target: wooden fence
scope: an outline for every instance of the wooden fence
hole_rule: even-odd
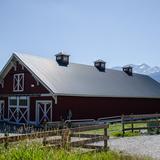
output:
[[[97,149],[103,149],[107,150],[108,148],[108,140],[109,138],[107,128],[108,130],[108,125],[104,124],[100,124],[102,125],[95,125],[72,128],[68,128],[59,130],[54,130],[38,132],[21,135],[15,136],[10,136],[0,137],[0,143],[4,143],[5,145],[5,147],[7,147],[9,143],[14,142],[22,141],[27,139],[32,140],[44,139],[43,140],[43,145],[46,147],[63,147],[69,149],[72,147],[94,148]],[[95,135],[83,133],[85,131],[97,130],[98,129],[103,129],[104,131],[104,135]],[[104,146],[102,147],[94,145],[95,146],[91,145],[88,144],[98,142],[100,141],[104,141]],[[76,138],[79,140],[74,141],[71,139]],[[54,138],[57,137],[58,135],[58,138]]]
[[[160,114],[145,114],[141,115],[122,115],[122,131],[124,136],[125,132],[126,131],[132,130],[131,131],[133,132],[135,130],[143,130],[158,129],[160,128]],[[146,124],[146,126],[142,126],[136,127],[135,124]],[[126,129],[125,125],[128,125],[129,123],[130,127],[126,126],[128,127]]]

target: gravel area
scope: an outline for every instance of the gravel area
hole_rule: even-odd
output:
[[[125,152],[123,153],[128,153],[133,155],[146,156],[151,157],[155,159],[160,160],[160,135],[149,135],[145,136],[141,136],[131,137],[118,138],[114,138],[110,139],[108,143],[111,150],[115,150]],[[91,145],[97,145],[101,146],[105,143],[102,142],[98,142]]]

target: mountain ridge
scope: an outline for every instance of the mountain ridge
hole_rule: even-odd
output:
[[[145,63],[143,63],[138,65],[132,64],[128,64],[127,67],[128,65],[133,67],[133,72],[136,73],[148,75],[157,81],[160,82],[160,67],[158,66],[154,66],[152,67]],[[114,67],[111,68],[117,70],[122,70],[122,66],[116,66]]]

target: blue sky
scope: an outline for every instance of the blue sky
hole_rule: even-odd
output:
[[[62,50],[66,51],[67,53],[71,55],[71,61],[74,62],[88,64],[92,64],[95,59],[104,59],[109,67],[120,65],[124,65],[130,63],[139,64],[144,62],[150,65],[160,65],[160,0],[0,0],[0,70],[3,66],[13,51],[14,52],[28,53],[38,55],[54,58],[54,54],[55,54]]]

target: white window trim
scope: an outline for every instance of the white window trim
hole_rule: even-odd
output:
[[[19,111],[19,108],[23,108],[27,109],[28,113],[27,120],[27,125],[30,121],[30,106],[29,108],[30,104],[30,101],[28,96],[19,96],[15,97],[17,96],[11,96],[13,97],[9,97],[8,100],[8,120],[10,123],[17,124],[22,124],[18,121],[22,120],[20,119],[17,120],[17,118],[15,122],[10,121],[9,112],[10,114],[10,108],[16,108],[16,111]],[[27,106],[20,106],[19,104],[19,100],[22,99],[26,99],[27,101]],[[17,105],[10,105],[10,99],[14,99],[17,100]],[[11,118],[13,116],[12,114]],[[15,118],[14,116],[13,118]]]
[[[9,97],[9,106],[14,107],[16,106],[14,105],[12,105],[10,104],[10,100],[14,100],[12,99],[17,100],[17,106],[24,107],[28,107],[29,105],[29,97],[27,96],[19,96],[15,97],[17,96],[11,96],[13,97]],[[20,99],[24,99],[27,100],[27,105],[25,106],[21,106],[19,105],[19,101]]]
[[[24,90],[24,73],[19,73],[21,74],[14,74],[13,81],[13,92],[23,92]],[[20,80],[20,76],[22,76],[22,85],[21,88],[23,89],[20,89],[20,83],[19,85]],[[15,81],[16,77],[15,79],[16,75],[18,77],[17,81],[17,86],[14,85],[16,85],[15,83],[16,79]],[[16,88],[17,87],[17,90]]]

